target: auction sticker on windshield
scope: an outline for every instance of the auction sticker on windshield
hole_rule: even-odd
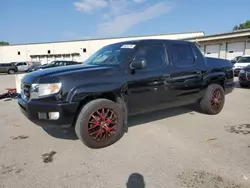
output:
[[[132,49],[137,45],[129,44],[125,44],[120,47],[122,48],[127,48]]]

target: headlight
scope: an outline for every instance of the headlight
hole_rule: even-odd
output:
[[[30,98],[32,99],[41,97],[49,95],[58,93],[60,91],[61,87],[61,83],[51,83],[49,84],[32,84],[31,87]]]
[[[245,72],[246,71],[242,69],[241,68],[240,73],[244,74]]]

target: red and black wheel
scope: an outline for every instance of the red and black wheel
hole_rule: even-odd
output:
[[[123,124],[124,120],[124,115],[122,110],[119,105],[114,102],[107,99],[97,99],[92,101],[91,101],[84,106],[78,116],[75,127],[75,131],[79,139],[87,146],[91,148],[101,148],[106,147],[116,142],[123,136],[124,132]]]
[[[225,100],[225,95],[224,90],[220,85],[214,84],[210,84],[212,85],[209,85],[206,91],[205,95],[201,101],[200,104],[200,106],[203,112],[204,112],[211,115],[215,115],[219,113],[220,113],[224,106]]]

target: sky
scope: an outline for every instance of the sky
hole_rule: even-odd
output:
[[[250,20],[249,6],[250,8],[250,0],[39,0],[0,0],[0,41],[4,40],[12,44],[23,43],[33,43],[85,39],[91,38],[114,37],[134,36],[177,33],[203,31],[206,35],[231,31],[236,24]]]

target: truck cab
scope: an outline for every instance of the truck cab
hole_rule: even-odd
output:
[[[128,128],[128,116],[131,115],[189,104],[197,104],[203,113],[214,115],[219,114],[223,108],[226,94],[231,93],[235,87],[233,71],[233,65],[230,61],[216,58],[211,58],[205,57],[197,46],[192,42],[177,40],[160,40],[152,39],[146,40],[126,41],[105,46],[96,52],[81,65],[77,65],[58,67],[51,69],[46,69],[27,74],[22,80],[21,87],[21,93],[18,97],[18,102],[20,109],[26,117],[39,126],[51,126],[60,127],[69,126],[74,128],[79,139],[87,146],[91,148],[102,148],[110,145],[118,141]]]

